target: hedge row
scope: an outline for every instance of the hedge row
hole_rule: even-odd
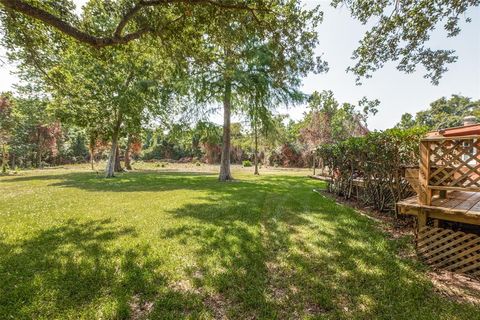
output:
[[[378,132],[372,132],[362,137],[353,137],[341,142],[319,146],[318,153],[333,180],[328,186],[328,190],[347,199],[356,196],[365,206],[369,206],[382,211],[394,209],[395,203],[399,200],[412,195],[413,191],[404,178],[405,168],[418,166],[419,148],[419,141],[424,135],[427,130],[420,128],[406,130],[394,129]],[[356,182],[363,182],[363,186],[360,191],[355,189]]]

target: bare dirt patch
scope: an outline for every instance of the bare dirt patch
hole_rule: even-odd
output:
[[[134,295],[129,304],[130,305],[131,315],[131,319],[134,320],[144,319],[153,310],[154,304],[153,302],[147,301],[141,301],[140,297],[138,295]]]

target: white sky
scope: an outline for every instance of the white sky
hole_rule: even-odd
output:
[[[324,21],[319,28],[320,45],[317,49],[318,54],[324,54],[323,58],[329,62],[330,70],[327,74],[311,75],[303,80],[303,90],[307,93],[324,90],[332,90],[339,101],[355,103],[364,96],[370,99],[379,99],[381,103],[378,114],[369,120],[369,129],[385,129],[396,124],[404,112],[414,113],[428,107],[429,103],[443,96],[449,96],[453,94],[461,94],[480,100],[480,7],[469,10],[466,16],[471,17],[473,23],[463,23],[460,35],[454,38],[446,38],[441,28],[433,34],[430,43],[432,48],[455,49],[459,58],[457,63],[450,65],[449,70],[441,80],[439,86],[433,86],[429,80],[423,78],[423,71],[420,67],[417,72],[407,75],[396,70],[395,64],[391,63],[375,73],[371,79],[365,79],[362,86],[355,85],[355,75],[345,72],[346,68],[354,63],[350,58],[353,51],[367,28],[350,17],[347,8],[334,9],[328,5],[329,1],[322,1],[304,0],[307,6],[321,3],[324,13]],[[11,90],[17,78],[10,73],[14,70],[14,66],[2,62],[4,53],[0,48],[0,91]],[[278,110],[282,113],[288,113],[292,118],[297,120],[301,118],[305,108],[301,106],[296,108],[287,110]],[[212,120],[216,122],[221,122],[221,115],[213,115]],[[83,4],[87,0],[74,0],[78,4]]]

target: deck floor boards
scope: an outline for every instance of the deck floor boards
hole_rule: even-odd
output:
[[[480,192],[460,191],[452,191],[447,193],[447,197],[443,199],[437,195],[433,197],[431,206],[419,204],[417,196],[405,199],[397,203],[400,213],[416,215],[419,211],[423,209],[427,210],[431,213],[435,213],[448,215],[452,221],[457,221],[454,216],[457,216],[460,222],[465,219],[469,219],[473,221],[473,223],[480,225]]]

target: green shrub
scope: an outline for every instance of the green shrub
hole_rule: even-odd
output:
[[[369,206],[379,210],[386,210],[393,209],[397,201],[410,195],[412,191],[402,175],[406,167],[418,165],[419,155],[419,141],[424,135],[426,130],[422,128],[414,128],[409,130],[391,129],[381,132],[372,132],[363,137],[353,137],[341,142],[320,146],[317,151],[324,163],[328,168],[333,179],[328,187],[330,191],[347,198],[352,197],[354,192],[354,179],[363,179],[364,186],[358,200]]]
[[[243,167],[250,167],[252,166],[252,162],[249,160],[243,160],[242,163]]]

